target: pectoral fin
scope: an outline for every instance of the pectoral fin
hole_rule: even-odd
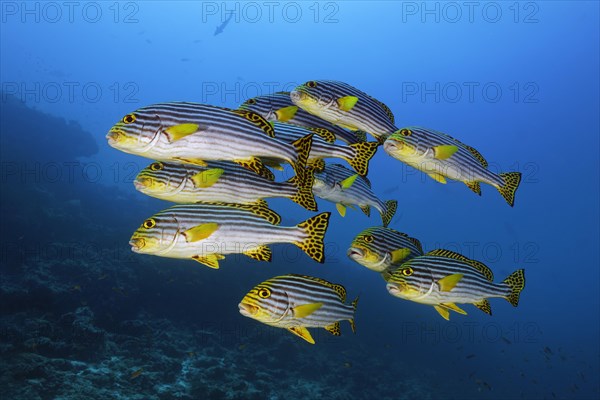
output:
[[[336,203],[336,208],[341,217],[345,217],[346,213],[346,206],[340,203]]]
[[[338,98],[337,102],[339,106],[340,109],[344,111],[349,111],[354,107],[358,100],[358,97],[354,96],[346,96],[344,97]]]
[[[437,305],[434,305],[435,310],[446,320],[449,320],[449,312],[447,309]]]
[[[392,264],[398,263],[400,261],[404,260],[410,253],[410,249],[406,248],[400,248],[402,249],[398,249],[391,252],[391,256]]]
[[[292,333],[300,337],[306,341],[312,344],[316,344],[310,333],[305,327],[291,327],[287,329]]]
[[[219,228],[219,225],[216,223],[208,223],[204,224],[198,225],[187,230],[182,233],[186,237],[186,242],[190,243],[191,242],[195,242],[207,238]]]
[[[325,329],[333,335],[336,336],[340,336],[341,334],[340,324],[339,321],[324,327],[324,329]]]
[[[218,261],[223,259],[225,258],[223,255],[219,254],[212,254],[204,256],[200,256],[196,255],[191,258],[204,265],[214,269],[219,269],[219,263]]]
[[[357,178],[358,177],[358,173],[347,178],[340,182],[342,189],[346,189],[350,188]]]
[[[446,184],[446,180],[444,176],[438,173],[429,173],[428,175],[433,179],[440,183],[445,184]]]
[[[282,122],[286,122],[294,118],[294,117],[298,110],[298,106],[289,106],[280,109],[275,112],[278,121]]]
[[[169,142],[174,142],[183,138],[198,131],[200,125],[191,123],[184,123],[186,124],[181,124],[169,127],[170,128],[165,129],[165,132],[168,136]]]
[[[204,171],[200,172],[192,176],[191,179],[194,184],[195,188],[206,188],[210,187],[216,183],[220,177],[224,172],[224,170],[220,168],[214,168]]]
[[[454,145],[441,145],[433,147],[434,153],[435,158],[441,160],[445,160],[451,157],[457,150],[458,152],[458,147]]]
[[[299,319],[304,318],[313,313],[317,310],[322,307],[323,303],[318,302],[320,303],[313,303],[305,304],[297,306],[292,309],[294,317],[294,318]]]
[[[440,290],[440,291],[447,292],[451,291],[456,285],[463,277],[463,274],[452,274],[440,279],[438,283]]]

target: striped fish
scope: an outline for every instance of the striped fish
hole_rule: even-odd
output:
[[[376,152],[379,146],[379,142],[361,142],[348,145],[340,145],[335,143],[331,143],[318,136],[313,136],[313,138],[308,160],[308,163],[316,165],[322,168],[324,165],[323,159],[328,158],[339,158],[345,160],[358,173],[363,176],[367,175],[368,171],[369,162]],[[285,123],[274,122],[275,134],[277,139],[287,143],[293,143],[310,133],[305,128]]]
[[[432,179],[445,184],[447,178],[463,182],[476,194],[481,195],[480,181],[495,187],[511,207],[514,205],[515,195],[521,179],[521,174],[517,172],[512,172],[496,174],[488,169],[488,163],[478,151],[443,133],[420,127],[410,127],[401,129],[389,137],[384,144],[384,150],[391,156],[407,164],[428,174]]]
[[[386,274],[387,290],[391,295],[412,301],[433,306],[444,319],[448,320],[450,310],[466,315],[466,312],[456,305],[463,303],[472,304],[491,316],[491,307],[488,298],[498,297],[506,299],[515,307],[518,305],[520,294],[525,285],[524,269],[517,270],[500,283],[493,283],[493,272],[481,262],[469,259],[457,253],[442,249],[437,249],[419,257],[414,258],[404,263],[391,274]]]
[[[247,100],[239,107],[240,109],[252,111],[260,115],[269,121],[276,121],[283,122],[300,126],[307,128],[317,128],[317,134],[321,135],[326,140],[331,142],[338,139],[350,144],[367,141],[365,132],[352,132],[324,120],[301,109],[292,102],[289,92],[278,92],[276,93],[262,96],[258,96]]]
[[[327,164],[322,171],[315,173],[315,179],[313,187],[313,193],[318,197],[336,203],[336,207],[340,215],[344,217],[346,213],[346,207],[356,205],[363,211],[365,215],[370,216],[370,210],[371,206],[377,209],[381,215],[384,226],[387,226],[395,214],[397,207],[397,200],[382,201],[372,192],[370,181],[339,164]]]
[[[326,80],[309,81],[295,88],[290,94],[291,99],[293,103],[306,111],[334,124],[353,131],[363,131],[369,133],[381,142],[389,135],[398,129],[394,124],[394,116],[388,106],[345,82]]]
[[[339,336],[341,333],[339,320],[349,320],[353,332],[355,332],[354,318],[358,297],[349,305],[345,304],[346,298],[346,290],[342,285],[334,284],[322,279],[303,275],[290,274],[272,278],[254,287],[242,300],[239,304],[240,313],[245,316],[274,327],[284,328],[312,344],[316,343],[307,328],[312,327],[324,328],[333,335]]]
[[[232,162],[224,161],[210,161],[205,167],[189,164],[183,164],[164,162],[155,162],[145,168],[139,173],[134,181],[136,189],[150,196],[178,203],[219,202],[245,204],[264,203],[262,199],[277,197],[288,198],[309,210],[316,211],[317,207],[312,190],[314,176],[308,174],[310,179],[300,182],[295,176],[285,182],[274,182],[260,176]]]
[[[127,115],[108,132],[107,138],[110,145],[125,152],[161,161],[174,161],[206,166],[206,161],[226,160],[235,162],[269,179],[274,180],[273,173],[261,163],[259,157],[269,157],[285,161],[292,165],[298,177],[304,179],[304,167],[309,154],[312,134],[300,139],[292,144],[282,142],[274,138],[274,128],[258,114],[242,110],[232,110],[203,104],[180,102],[157,104],[141,108]]]
[[[282,218],[273,211],[261,205],[195,204],[191,205],[177,205],[164,210],[145,220],[131,238],[130,243],[134,252],[173,258],[190,258],[212,268],[219,268],[219,261],[227,254],[242,254],[260,261],[270,261],[272,256],[271,250],[267,245],[271,243],[291,243],[296,245],[317,262],[324,263],[324,236],[328,225],[329,213],[323,213],[315,216],[294,227],[277,226]]]
[[[364,230],[357,235],[352,242],[350,247],[347,252],[348,257],[360,264],[374,271],[381,272],[385,271],[392,267],[415,257],[422,256],[423,250],[420,241],[403,233],[390,228],[382,227],[372,227]]]

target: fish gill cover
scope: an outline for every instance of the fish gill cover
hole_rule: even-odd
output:
[[[339,2],[285,2],[111,3],[3,2],[1,7],[0,220],[0,385],[4,399],[278,399],[599,398],[598,184],[598,86],[598,5],[530,2],[499,3]]]

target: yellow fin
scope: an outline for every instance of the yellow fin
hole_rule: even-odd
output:
[[[265,245],[262,245],[255,248],[249,249],[243,252],[243,254],[253,259],[260,261],[266,261],[270,262],[272,257],[272,253],[269,247]]]
[[[341,217],[345,217],[346,213],[346,206],[341,203],[336,203],[336,208]]]
[[[170,142],[174,142],[183,138],[184,137],[194,133],[199,130],[199,125],[191,123],[184,123],[186,124],[181,124],[169,127],[170,128],[165,129],[165,132],[168,136]]]
[[[461,279],[462,279],[464,275],[462,274],[452,274],[440,279],[438,283],[440,290],[440,291],[447,292],[451,291]]]
[[[340,185],[342,189],[347,189],[351,187],[354,182],[355,182],[359,175],[357,174],[355,174],[345,179],[340,182]]]
[[[293,185],[297,190],[290,198],[291,200],[305,208],[310,211],[317,211],[318,207],[314,197],[314,194],[312,188],[315,180],[314,175],[314,171],[310,169],[307,169],[305,179],[301,180],[294,176],[286,182]]]
[[[277,117],[277,120],[281,122],[286,122],[294,118],[294,117],[298,110],[298,106],[287,106],[276,111],[275,113]]]
[[[310,315],[319,309],[323,306],[323,303],[317,302],[319,303],[311,303],[297,306],[292,309],[294,318],[299,319],[304,318]]]
[[[214,233],[220,226],[216,223],[207,223],[205,224],[198,225],[187,230],[183,232],[187,242],[195,242],[200,240],[205,239]]]
[[[192,176],[191,179],[194,184],[195,188],[205,188],[210,187],[216,183],[220,177],[224,172],[224,170],[220,168],[214,168],[204,171],[200,172]]]
[[[279,225],[281,222],[281,216],[274,211],[269,208],[267,202],[261,199],[254,203],[246,204],[231,203],[221,202],[206,202],[203,204],[210,204],[223,206],[240,209],[247,210],[260,217],[266,220],[274,225]]]
[[[235,160],[233,161],[245,168],[250,170],[267,179],[273,181],[275,177],[273,173],[261,162],[261,160],[255,157],[249,159],[239,160]]]
[[[196,255],[191,258],[204,265],[214,269],[219,269],[219,263],[218,261],[223,259],[225,258],[223,255],[219,254],[211,254],[204,256],[200,256]]]
[[[393,125],[395,122],[395,118],[391,110],[387,105],[380,101],[370,96],[369,96],[372,100],[379,104],[387,115],[389,119],[392,123]]]
[[[344,158],[352,167],[356,172],[363,176],[367,175],[369,163],[371,159],[375,154],[380,144],[377,142],[361,142],[347,145],[354,150],[354,154],[352,158]]]
[[[313,127],[311,128],[307,128],[307,129],[321,137],[324,140],[330,143],[334,143],[336,139],[336,137],[334,133],[325,128],[317,127]]]
[[[428,175],[433,179],[438,182],[444,184],[446,184],[446,180],[444,176],[438,173],[429,173]]]
[[[485,159],[477,150],[472,147],[465,145],[464,145],[467,150],[477,159],[484,168],[486,168],[488,167],[488,163]]]
[[[307,164],[309,168],[316,172],[320,172],[324,170],[325,166],[326,165],[324,160],[322,159],[318,159],[314,158],[316,159],[310,159]]]
[[[312,344],[316,344],[310,333],[305,327],[297,326],[299,327],[292,327],[288,328],[289,331],[294,334],[300,337],[306,341]]]
[[[475,181],[473,182],[465,182],[465,185],[472,191],[477,194],[481,196],[481,190],[480,183]]]
[[[303,232],[306,236],[302,241],[293,243],[296,245],[314,260],[323,264],[325,256],[324,251],[325,246],[324,241],[324,237],[328,226],[330,214],[329,212],[325,212],[312,217],[297,225],[297,228]]]
[[[525,288],[525,280],[524,269],[521,269],[514,272],[501,282],[509,287],[510,293],[504,298],[517,308],[519,300],[521,291]]]
[[[355,96],[343,96],[345,97],[338,98],[337,102],[339,106],[340,109],[344,111],[350,111],[355,105],[359,99]]]
[[[397,263],[405,259],[410,253],[410,249],[406,248],[400,248],[402,249],[398,249],[391,252],[391,259],[393,264]]]
[[[174,159],[180,161],[184,163],[196,165],[200,166],[205,167],[208,165],[205,161],[199,159],[195,159],[175,157]]]
[[[435,310],[446,320],[449,320],[449,312],[447,309],[437,305],[434,305]]]
[[[391,221],[397,210],[397,201],[395,200],[388,200],[383,204],[385,205],[383,213],[381,213],[382,222],[384,227],[387,227]]]
[[[441,160],[445,160],[451,157],[457,150],[458,152],[458,147],[454,145],[441,145],[433,147],[434,153],[434,157],[437,159]]]
[[[487,299],[483,299],[475,303],[473,303],[475,306],[484,312],[489,315],[492,315],[491,305]]]
[[[230,110],[234,113],[244,118],[254,124],[258,127],[263,130],[263,132],[269,136],[269,137],[274,138],[275,136],[275,131],[273,125],[268,122],[265,118],[258,114],[254,112],[247,110],[235,109],[237,110]]]
[[[497,188],[500,193],[508,204],[512,207],[514,204],[516,190],[517,190],[521,180],[521,173],[519,172],[500,173],[499,175],[505,183],[503,185]]]
[[[443,249],[436,249],[427,253],[426,255],[433,256],[437,256],[449,258],[459,260],[465,262],[485,276],[490,282],[493,282],[493,272],[484,264],[476,260],[472,260],[458,253],[449,250]]]
[[[444,304],[440,304],[440,306],[454,311],[461,314],[466,315],[468,313],[459,307],[454,303],[442,303]]]
[[[340,336],[341,334],[340,324],[339,321],[336,321],[336,322],[330,325],[324,327],[324,329],[325,329],[333,335],[336,336]]]
[[[279,160],[271,158],[261,158],[261,160],[263,164],[276,170],[282,171],[285,169],[284,168]]]
[[[370,215],[370,206],[368,205],[364,205],[366,206],[359,206],[359,207],[366,216],[369,217]]]

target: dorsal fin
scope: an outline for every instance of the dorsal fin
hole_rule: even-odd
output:
[[[484,168],[487,168],[488,167],[488,163],[485,159],[477,150],[472,147],[465,145],[465,147],[481,164]]]
[[[408,240],[415,245],[420,252],[421,253],[423,253],[423,251],[421,243],[418,239],[411,237],[407,237]]]
[[[383,109],[387,115],[392,124],[395,124],[395,118],[391,110],[387,105],[380,101],[370,96],[369,97],[374,101],[380,105]]]
[[[309,276],[297,274],[289,274],[293,276],[299,277],[317,282],[332,289],[337,293],[343,303],[346,299],[346,290],[343,286],[339,284],[335,284],[320,278]]]
[[[437,256],[449,258],[459,260],[464,262],[470,265],[479,272],[483,275],[491,282],[493,281],[493,272],[484,264],[478,261],[470,259],[458,253],[449,250],[443,249],[437,249],[427,253],[426,255],[431,256]]]
[[[247,110],[243,110],[238,109],[234,110],[230,110],[234,113],[246,119],[254,124],[264,131],[269,137],[274,138],[275,136],[275,132],[274,128],[265,118],[258,114],[254,112]]]
[[[269,208],[267,202],[257,202],[253,204],[242,204],[222,202],[198,202],[201,204],[209,204],[223,206],[245,210],[247,210],[260,217],[266,220],[274,225],[279,225],[281,222],[281,216],[274,211]]]

